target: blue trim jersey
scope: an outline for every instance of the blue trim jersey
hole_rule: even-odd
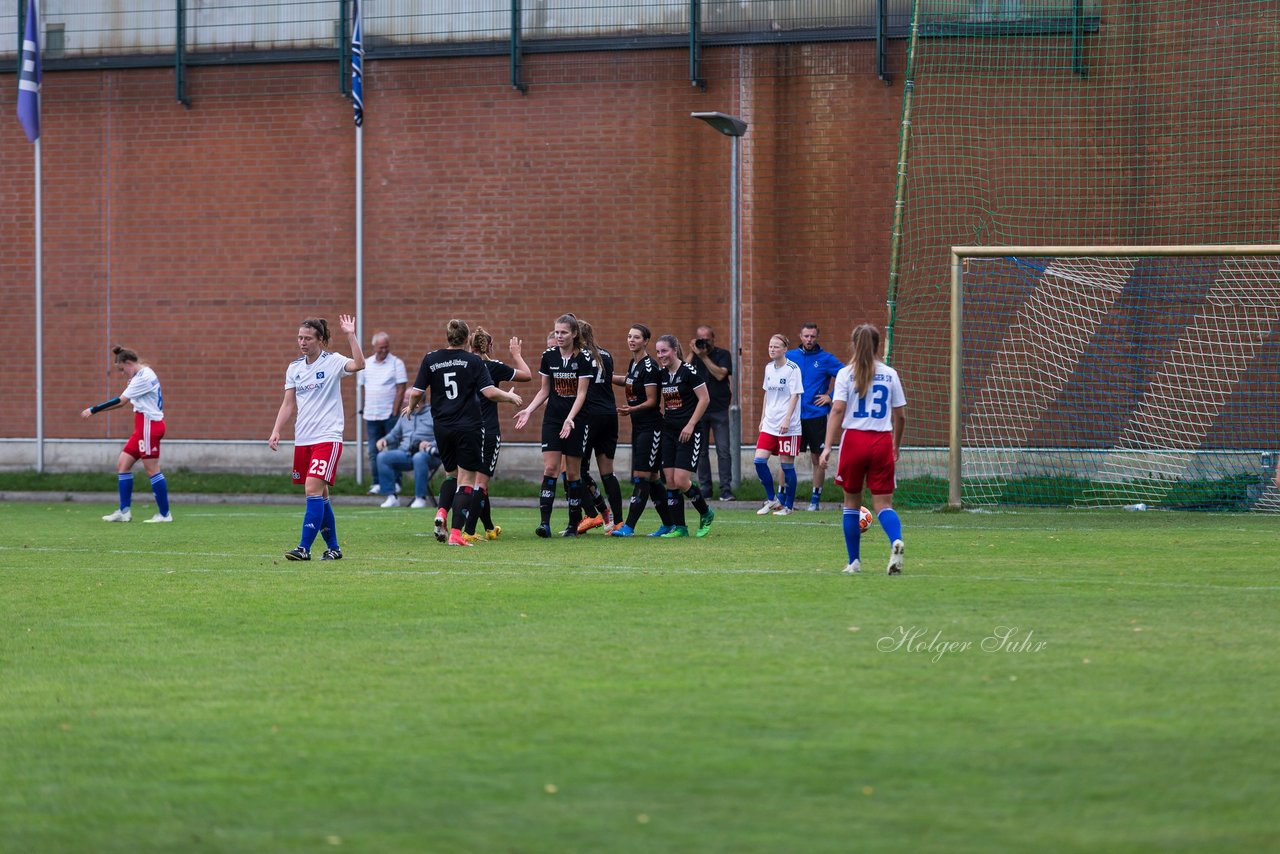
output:
[[[835,378],[845,365],[834,355],[819,347],[812,351],[807,351],[802,348],[796,348],[786,352],[786,358],[796,363],[800,368],[803,381],[804,393],[801,402],[800,418],[804,419],[826,417],[830,411],[830,406],[822,407],[813,402],[816,397],[827,392],[831,378]]]
[[[345,416],[339,380],[351,374],[346,370],[349,357],[323,350],[314,362],[308,363],[305,357],[301,357],[290,364],[286,371],[285,390],[294,389],[297,403],[295,426],[295,445],[310,445],[328,442],[342,442]]]
[[[802,395],[802,378],[800,368],[788,358],[780,368],[771,360],[765,367],[762,388],[764,392],[760,432],[782,437],[801,435],[801,407],[797,404],[792,411],[791,418],[786,424],[781,423],[792,397]]]
[[[164,421],[163,400],[160,383],[156,374],[150,367],[143,365],[134,374],[121,396],[127,398],[136,412],[142,414],[147,421]]]
[[[890,432],[892,428],[892,410],[907,405],[900,379],[895,369],[877,361],[874,365],[872,380],[865,396],[859,396],[854,384],[853,368],[849,365],[842,369],[837,377],[833,400],[846,401],[846,409],[842,425],[843,429],[876,432]]]

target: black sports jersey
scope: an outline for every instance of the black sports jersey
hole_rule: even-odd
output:
[[[497,404],[477,392],[477,397],[481,412],[486,434],[500,435],[500,422]],[[497,360],[483,359],[494,385],[512,380],[516,373],[515,369]]]
[[[680,362],[674,375],[660,367],[662,384],[660,392],[664,423],[683,427],[687,424],[697,405],[698,400],[694,389],[707,385],[701,373],[694,364]]]
[[[617,405],[613,390],[612,378],[614,369],[614,361],[608,350],[598,347],[602,365],[596,365],[589,351],[583,352],[592,362],[592,379],[584,406],[584,411],[591,416],[617,415]]]
[[[634,407],[645,403],[648,397],[648,388],[652,386],[662,387],[662,369],[651,356],[646,356],[641,359],[632,361],[627,372],[625,384],[627,406]],[[662,405],[660,397],[658,406],[631,413],[633,427],[656,424],[662,420]]]
[[[447,348],[429,352],[422,361],[413,386],[419,391],[430,391],[430,405],[435,424],[459,428],[479,429],[482,423],[477,397],[481,390],[494,384],[483,361],[479,356],[460,349]]]
[[[539,373],[551,379],[551,391],[546,404],[546,413],[543,420],[548,419],[554,422],[562,422],[568,417],[577,395],[579,377],[591,377],[593,373],[590,357],[578,351],[567,358],[563,357],[558,347],[552,347],[543,352]]]

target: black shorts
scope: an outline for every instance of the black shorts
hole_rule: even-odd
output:
[[[707,439],[705,426],[699,424],[688,442],[680,442],[680,435],[685,425],[663,424],[661,443],[662,467],[686,470],[692,472],[696,471],[698,462],[702,455],[706,453]]]
[[[802,418],[801,423],[801,442],[799,448],[800,452],[808,451],[814,454],[819,454],[824,450],[827,425],[828,420],[826,416],[820,416],[811,418]]]
[[[443,468],[447,473],[460,469],[473,472],[481,470],[483,463],[481,439],[482,429],[447,425],[436,423],[436,442]]]
[[[481,466],[475,471],[490,478],[494,476],[500,452],[501,442],[500,432],[486,426],[481,439]]]
[[[618,442],[619,424],[617,413],[608,415],[602,414],[590,417],[583,457],[587,458],[599,454],[612,461],[616,455]]]
[[[541,439],[541,451],[546,452],[555,452],[570,456],[582,458],[586,442],[589,438],[586,418],[580,415],[574,422],[574,426],[567,437],[562,439],[559,435],[563,427],[563,422],[547,419],[543,420]]]
[[[632,444],[632,471],[651,472],[661,468],[662,456],[662,427],[661,422],[654,422],[649,424],[633,425]]]

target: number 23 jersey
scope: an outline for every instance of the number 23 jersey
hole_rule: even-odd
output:
[[[847,402],[842,427],[847,430],[858,430],[874,432],[890,432],[892,428],[892,410],[906,405],[906,400],[900,379],[895,369],[877,361],[874,365],[872,381],[865,396],[860,398],[854,384],[853,367],[846,366],[837,374],[833,396],[833,400]]]

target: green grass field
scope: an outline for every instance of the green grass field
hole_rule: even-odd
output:
[[[723,511],[706,540],[535,540],[535,511],[497,509],[503,539],[465,550],[435,544],[424,512],[337,508],[345,561],[286,563],[302,517],[299,507],[175,506],[175,525],[105,525],[106,504],[0,504],[0,850],[19,852],[272,851],[703,852],[1276,850],[1280,845],[1277,709],[1280,704],[1280,519],[1256,515],[1045,511],[963,514],[905,511],[906,574],[884,576],[887,543],[876,526],[864,538],[864,575],[847,578],[837,511],[760,520],[746,507]]]

